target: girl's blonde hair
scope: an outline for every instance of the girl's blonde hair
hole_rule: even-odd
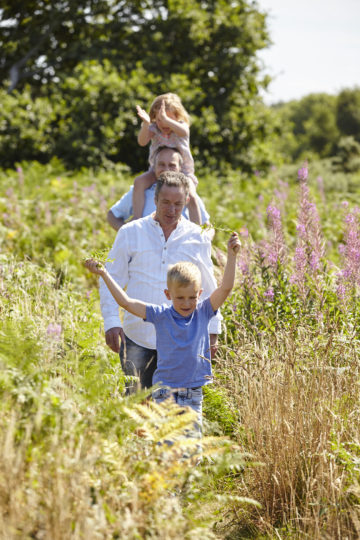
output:
[[[167,274],[167,286],[170,287],[174,283],[180,286],[186,286],[192,284],[194,284],[200,288],[201,286],[201,273],[199,269],[195,264],[188,261],[181,261],[169,267]]]
[[[165,107],[166,111],[172,113],[177,121],[182,121],[190,125],[190,118],[182,103],[180,98],[177,94],[171,93],[166,93],[156,97],[152,104],[150,108],[150,114],[149,114],[151,122],[153,122],[156,120],[156,116],[160,108],[163,101],[165,102]]]

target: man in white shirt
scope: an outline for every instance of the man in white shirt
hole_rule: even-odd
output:
[[[213,271],[211,256],[211,241],[207,233],[202,231],[200,227],[182,216],[182,211],[187,201],[190,182],[182,173],[169,171],[159,176],[155,194],[156,209],[153,214],[126,224],[118,231],[114,244],[109,254],[109,258],[112,262],[107,263],[108,271],[121,287],[127,286],[127,294],[145,302],[156,304],[169,303],[164,294],[168,266],[182,260],[191,261],[198,266],[202,274],[203,298],[208,297],[217,286]],[[141,387],[146,388],[152,386],[152,375],[156,367],[156,343],[154,326],[128,313],[124,315],[123,330],[121,326],[118,305],[100,278],[100,298],[106,336],[106,343],[115,353],[120,350],[119,335],[122,342],[120,353],[121,364],[126,375],[139,375]],[[212,319],[209,326],[211,345],[216,346],[217,335],[220,331],[220,315]]]
[[[170,170],[177,172],[181,171],[182,159],[181,153],[177,149],[168,147],[160,147],[157,151],[155,157],[155,174],[157,178],[163,172]],[[109,209],[107,216],[107,220],[112,227],[117,231],[133,213],[132,205],[133,185],[128,192]],[[209,215],[206,210],[203,202],[197,194],[195,190],[191,190],[189,202],[183,209],[183,215],[187,218],[196,223],[204,224],[209,222]],[[143,217],[150,214],[155,211],[155,205],[154,198],[156,183],[145,191],[145,202],[143,212]]]

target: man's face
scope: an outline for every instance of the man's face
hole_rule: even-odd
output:
[[[177,152],[175,152],[171,149],[165,149],[160,151],[156,158],[155,167],[155,173],[156,179],[163,172],[167,171],[171,171],[180,172],[180,154]]]
[[[162,227],[176,227],[181,215],[183,208],[186,203],[186,196],[183,188],[181,187],[169,186],[163,185],[158,194],[157,200],[155,201],[156,207],[155,219],[159,222]]]

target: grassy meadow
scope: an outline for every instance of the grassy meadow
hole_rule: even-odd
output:
[[[185,428],[193,421],[191,413],[178,416],[174,407],[155,405],[142,393],[124,398],[124,378],[117,356],[105,345],[96,279],[82,268],[81,259],[110,247],[116,234],[106,222],[107,209],[127,190],[133,179],[125,166],[98,171],[84,170],[72,174],[55,159],[49,164],[21,163],[16,170],[0,170],[0,390],[1,394],[0,539],[73,539],[234,539],[297,538],[354,539],[360,537],[360,344],[359,340],[360,230],[360,174],[333,173],[330,162],[301,163],[247,176],[231,171],[224,177],[199,172],[199,187],[216,230],[213,254],[217,273],[222,267],[228,230],[238,230],[242,241],[235,290],[223,310],[224,328],[214,365],[215,383],[205,388],[203,458],[198,464],[196,442],[182,437]],[[166,435],[176,442],[170,447],[160,444]]]

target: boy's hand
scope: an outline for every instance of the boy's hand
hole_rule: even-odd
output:
[[[150,117],[146,111],[139,106],[137,105],[136,107],[137,113],[141,120],[146,123],[149,124],[151,123]]]
[[[239,252],[241,245],[238,235],[236,232],[233,232],[228,242],[228,253],[233,252],[233,254],[237,254]]]
[[[105,270],[104,266],[98,261],[94,259],[88,259],[83,263],[85,267],[93,273],[95,274],[102,275],[104,274]]]

